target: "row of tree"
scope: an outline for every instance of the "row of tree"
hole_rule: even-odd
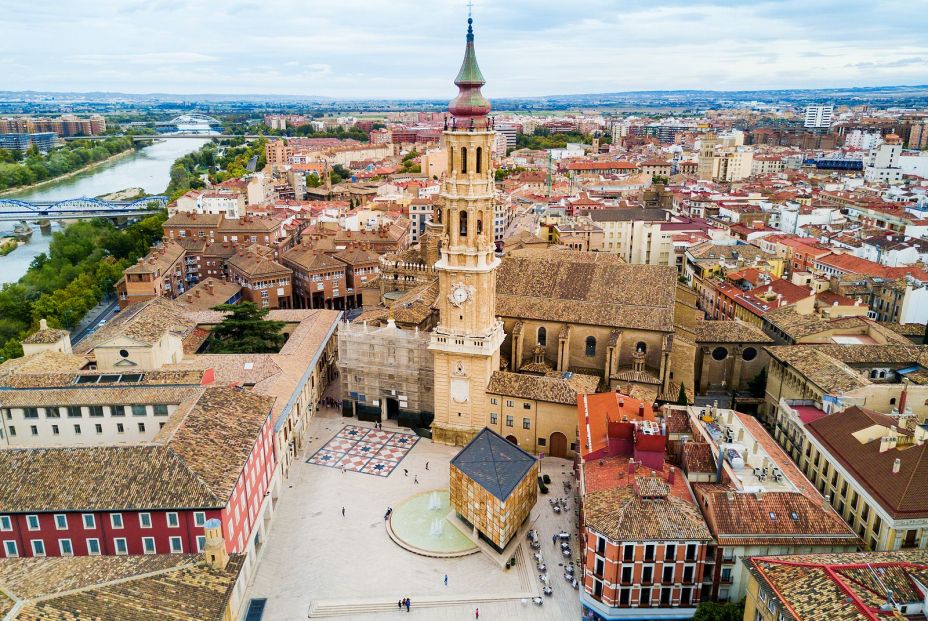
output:
[[[322,130],[315,130],[312,125],[308,124],[295,127],[288,127],[284,130],[276,129],[272,129],[265,124],[261,124],[252,129],[255,131],[248,133],[258,133],[271,136],[292,137],[334,138],[345,139],[352,139],[362,142],[366,142],[370,139],[367,131],[354,127],[346,128],[342,126],[338,126],[332,129]],[[381,129],[386,126],[376,122],[373,126],[374,129]]]
[[[129,137],[112,137],[96,141],[83,140],[71,141],[46,153],[41,153],[33,146],[24,153],[17,150],[0,149],[0,191],[29,185],[58,177],[93,163],[104,160],[111,156],[134,148],[134,142]]]
[[[533,134],[516,134],[517,143],[516,148],[519,149],[525,148],[537,150],[565,148],[568,143],[591,143],[593,136],[579,132],[551,133],[547,128],[538,127]],[[608,135],[604,135],[599,137],[603,145],[612,141]]]
[[[169,183],[166,191],[172,201],[188,191],[205,187],[204,175],[212,183],[219,183],[231,178],[240,178],[246,174],[246,166],[253,156],[257,158],[255,170],[260,170],[267,164],[265,151],[266,139],[260,139],[248,142],[241,138],[236,138],[217,143],[209,142],[198,150],[178,158],[171,167]]]
[[[152,243],[161,238],[166,212],[162,212],[122,229],[105,220],[80,221],[54,234],[47,253],[42,253],[35,258],[26,274],[16,283],[9,283],[0,288],[0,361],[22,355],[21,340],[37,328],[40,319],[46,318],[50,326],[70,329],[77,325],[84,315],[110,293],[125,268],[147,253]]]

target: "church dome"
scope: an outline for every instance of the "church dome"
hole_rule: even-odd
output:
[[[472,19],[468,17],[468,26],[466,50],[464,59],[458,74],[454,82],[459,88],[459,94],[449,103],[449,111],[455,118],[464,119],[472,119],[486,116],[491,110],[490,102],[483,96],[480,89],[486,82],[477,63],[474,46],[474,35],[472,25]]]

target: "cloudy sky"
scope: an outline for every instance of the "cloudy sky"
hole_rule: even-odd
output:
[[[0,90],[18,90],[317,95],[339,97],[392,98],[449,97],[464,47],[466,0],[213,0],[1,0],[4,18],[0,24]],[[662,89],[745,89],[928,84],[928,0],[474,0],[478,58],[488,82],[485,93],[497,97]]]

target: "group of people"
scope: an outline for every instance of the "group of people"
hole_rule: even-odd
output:
[[[411,603],[410,598],[407,597],[402,599],[398,601],[398,607],[401,611],[403,607],[405,607],[407,612],[410,612]]]
[[[330,397],[323,397],[320,402],[320,406],[328,408],[337,408],[339,404],[338,400]]]

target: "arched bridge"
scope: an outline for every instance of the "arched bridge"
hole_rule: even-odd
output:
[[[126,217],[150,214],[165,206],[169,200],[166,196],[158,195],[130,201],[108,201],[95,198],[77,198],[58,201],[25,201],[9,198],[0,198],[0,222],[19,221],[78,219],[86,219],[100,217]]]
[[[166,125],[175,125],[173,126],[196,124],[200,125],[221,126],[221,121],[213,117],[201,114],[182,114],[163,124]]]

